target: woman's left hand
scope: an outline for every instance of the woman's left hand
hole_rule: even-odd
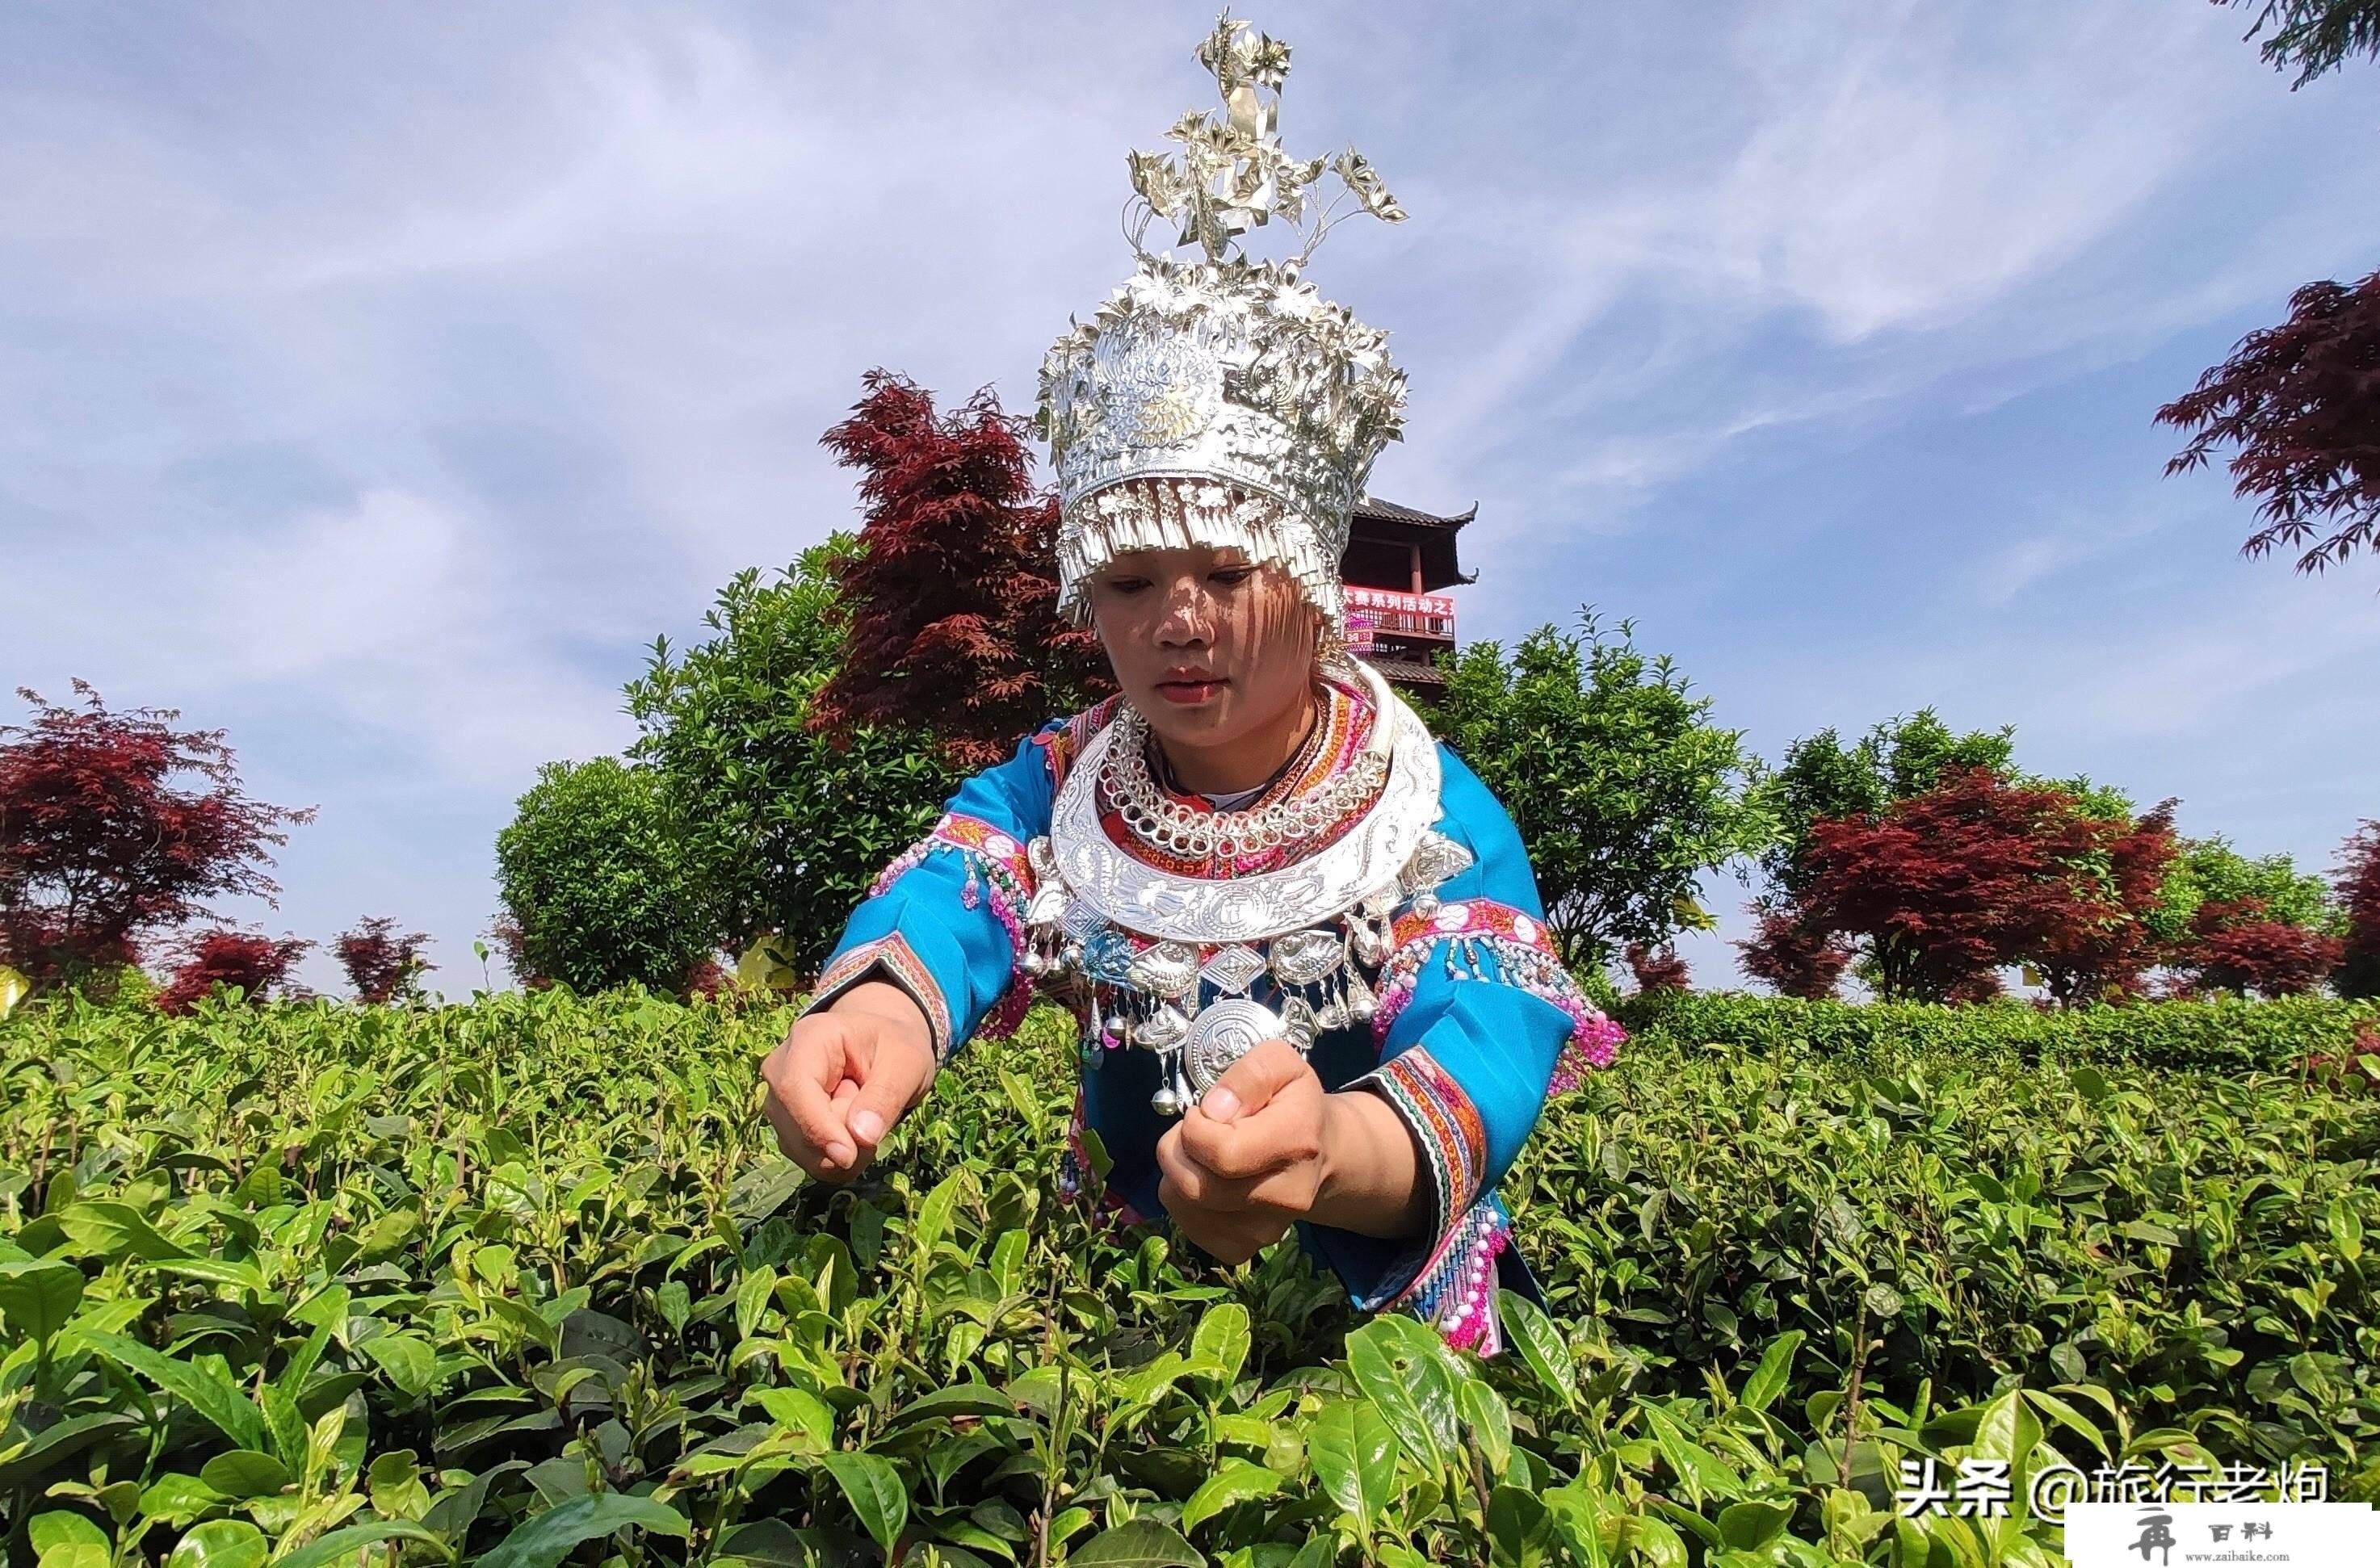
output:
[[[1294,1221],[1310,1217],[1330,1178],[1330,1100],[1314,1068],[1289,1043],[1278,1040],[1262,1043],[1235,1063],[1158,1143],[1161,1204],[1187,1238],[1227,1265],[1245,1261],[1285,1235]]]

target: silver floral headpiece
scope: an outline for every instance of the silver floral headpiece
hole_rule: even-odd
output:
[[[1399,436],[1406,378],[1388,361],[1384,337],[1301,280],[1300,270],[1332,225],[1360,211],[1394,223],[1405,216],[1365,158],[1352,148],[1332,159],[1293,160],[1277,137],[1279,93],[1289,68],[1289,47],[1225,13],[1196,54],[1220,88],[1225,115],[1192,110],[1167,133],[1181,152],[1127,154],[1135,197],[1126,211],[1138,269],[1092,316],[1057,341],[1043,362],[1038,425],[1057,470],[1062,513],[1059,551],[1063,609],[1079,622],[1088,623],[1087,577],[1114,555],[1135,549],[1234,546],[1289,573],[1335,631],[1344,626],[1339,564],[1347,541],[1350,511],[1380,449]],[[1246,257],[1240,236],[1277,218],[1300,228],[1297,254],[1281,262]],[[1143,245],[1149,224],[1162,220],[1202,256],[1182,261]],[[1346,188],[1326,207],[1311,191],[1328,171]]]

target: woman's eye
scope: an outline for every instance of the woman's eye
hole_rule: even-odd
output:
[[[1251,566],[1220,568],[1210,574],[1210,580],[1228,585],[1236,585],[1244,582],[1253,575],[1256,569]]]
[[[1106,580],[1105,585],[1108,591],[1114,594],[1128,596],[1137,593],[1147,585],[1146,580],[1135,578],[1111,578]]]

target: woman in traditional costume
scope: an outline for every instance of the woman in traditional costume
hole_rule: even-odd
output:
[[[1374,670],[1348,656],[1339,562],[1371,462],[1398,431],[1405,388],[1378,332],[1318,295],[1299,271],[1335,213],[1316,211],[1293,260],[1251,261],[1237,236],[1271,218],[1305,220],[1326,163],[1288,158],[1274,127],[1288,48],[1228,18],[1199,49],[1227,110],[1177,124],[1180,156],[1131,155],[1142,225],[1166,219],[1204,254],[1182,262],[1140,246],[1136,273],[1044,361],[1039,420],[1059,478],[1063,609],[1099,632],[1120,694],[1023,739],[1013,758],[965,781],[929,836],[892,862],[852,916],[803,1015],[768,1062],[769,1114],[787,1154],[821,1180],[848,1180],[987,1019],[1017,1017],[1037,989],[1071,1003],[1084,1070],[1063,1167],[1069,1191],[1096,1185],[1128,1222],[1163,1218],[1212,1257],[1237,1263],[1294,1229],[1362,1308],[1413,1310],[1458,1345],[1496,1351],[1495,1285],[1536,1295],[1496,1190],[1559,1078],[1608,1063],[1620,1031],[1588,1003],[1553,952],[1528,857],[1503,807]],[[1330,163],[1361,209],[1393,223],[1403,213],[1353,149]]]

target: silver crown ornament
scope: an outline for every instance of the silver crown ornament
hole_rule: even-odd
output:
[[[1345,625],[1339,564],[1347,542],[1350,511],[1380,449],[1400,435],[1406,378],[1389,362],[1384,334],[1323,297],[1300,274],[1313,250],[1338,222],[1363,213],[1394,223],[1405,215],[1364,156],[1352,148],[1333,158],[1294,159],[1278,138],[1279,95],[1289,70],[1289,46],[1225,14],[1196,54],[1220,88],[1225,113],[1189,111],[1166,133],[1176,153],[1129,153],[1131,240],[1139,266],[1105,303],[1055,343],[1042,365],[1037,428],[1049,443],[1062,505],[1058,550],[1063,610],[1087,624],[1087,578],[1114,555],[1136,549],[1234,546],[1287,572],[1334,630]],[[1243,236],[1277,220],[1298,229],[1299,246],[1287,260],[1259,261],[1245,255]],[[1149,227],[1161,223],[1199,254],[1184,260],[1144,244]],[[1342,188],[1326,204],[1316,188],[1328,172]]]

